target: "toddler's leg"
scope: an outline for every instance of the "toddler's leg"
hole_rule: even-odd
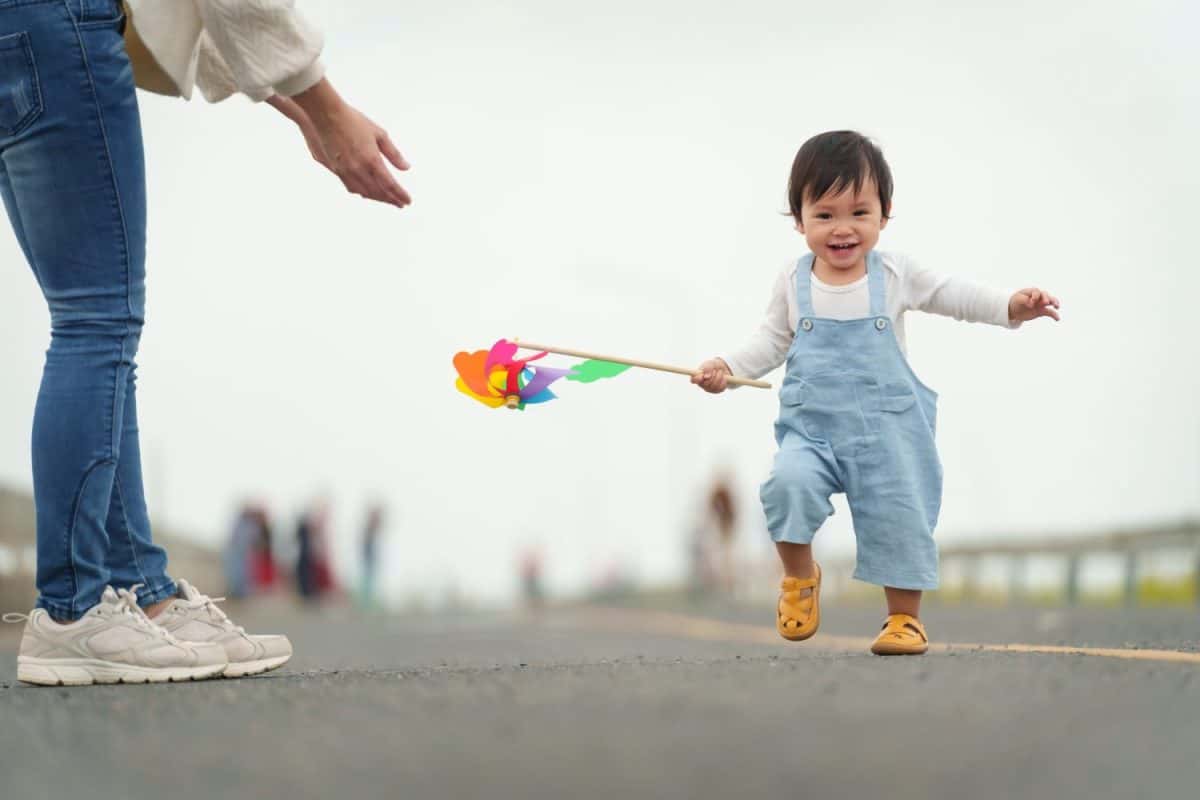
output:
[[[902,589],[891,587],[883,587],[887,603],[888,614],[904,614],[914,617],[919,617],[920,604],[923,593],[919,590]]]
[[[884,587],[889,615],[870,650],[879,655],[923,654],[928,648],[927,636],[919,617],[922,591],[936,589],[938,584],[937,547],[932,535],[940,500],[940,468],[933,454],[924,461],[901,448],[866,453],[853,463],[847,496],[854,520],[858,549],[855,577]]]
[[[786,570],[790,562],[801,569],[811,563],[811,542],[817,529],[834,512],[829,498],[833,493],[843,491],[836,472],[836,462],[828,447],[822,447],[799,436],[789,435],[783,441],[776,455],[771,475],[759,490],[769,534],[778,545],[804,546],[802,550],[780,546],[779,551]]]
[[[776,545],[782,564],[785,577],[804,578],[814,577],[814,562],[812,556],[812,544],[798,544],[779,540]]]
[[[763,484],[760,492],[769,531],[776,544],[785,573],[777,606],[777,629],[784,638],[794,641],[806,640],[818,630],[820,618],[819,605],[820,571],[812,558],[811,540],[819,526],[833,511],[828,497],[841,486],[835,475],[832,454],[799,436],[786,438],[777,454],[771,477]]]

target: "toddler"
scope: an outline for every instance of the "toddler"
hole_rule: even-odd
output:
[[[692,380],[707,392],[724,392],[729,375],[760,377],[787,361],[775,431],[778,448],[773,469],[760,494],[769,530],[785,569],[777,609],[777,629],[784,638],[798,642],[812,636],[819,627],[821,570],[812,558],[811,542],[817,529],[832,512],[831,494],[846,493],[857,541],[856,579],[883,586],[889,614],[871,649],[878,655],[922,654],[928,649],[928,637],[918,615],[922,591],[938,588],[937,550],[933,535],[941,504],[942,470],[935,444],[936,393],[919,380],[905,359],[904,312],[915,310],[1010,327],[1044,316],[1058,320],[1059,299],[1036,287],[1009,294],[931,272],[903,256],[874,249],[891,213],[892,175],[879,147],[858,132],[838,131],[820,134],[805,142],[794,159],[788,190],[791,214],[810,251],[778,276],[763,325],[739,351],[703,362]]]

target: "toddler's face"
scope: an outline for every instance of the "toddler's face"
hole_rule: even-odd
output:
[[[888,220],[884,217],[875,180],[868,178],[857,193],[851,185],[836,195],[831,192],[818,199],[805,197],[801,212],[801,219],[796,225],[797,230],[804,235],[811,251],[824,263],[837,270],[865,269],[866,254],[874,248]]]

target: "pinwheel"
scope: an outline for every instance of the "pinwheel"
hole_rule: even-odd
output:
[[[457,353],[452,361],[459,375],[455,385],[460,392],[492,408],[503,406],[513,409],[524,409],[526,405],[543,403],[558,397],[548,388],[559,379],[585,383],[614,377],[634,366],[692,376],[694,370],[638,360],[605,356],[574,350],[500,339],[490,349]],[[549,353],[580,357],[586,360],[566,368],[553,367],[537,363]],[[731,377],[729,384],[770,388],[770,384],[762,381]],[[519,349],[538,351],[533,355],[523,358],[516,357]]]

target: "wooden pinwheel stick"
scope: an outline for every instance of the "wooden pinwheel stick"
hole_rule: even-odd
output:
[[[521,348],[548,352],[587,359],[610,362],[643,368],[690,376],[697,374],[696,370],[692,369],[639,360],[604,355],[566,348],[554,347],[532,343],[518,339],[511,339],[512,343]],[[772,388],[770,383],[763,381],[731,376],[727,379],[729,385],[738,386],[748,386],[768,389]]]

